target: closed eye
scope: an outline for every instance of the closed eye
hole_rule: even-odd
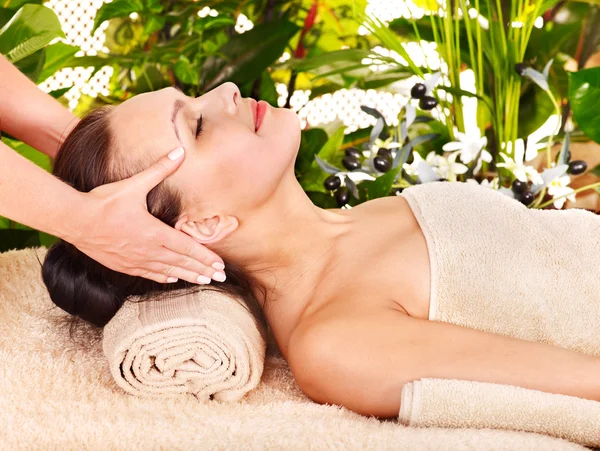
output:
[[[198,118],[196,130],[195,135],[196,139],[199,136],[202,131],[203,118],[201,114],[199,118]]]

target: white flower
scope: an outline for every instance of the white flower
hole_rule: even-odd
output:
[[[376,138],[373,143],[372,148],[375,153],[381,148],[386,148],[390,149],[400,147],[400,144],[398,143],[393,142],[393,137],[390,136],[389,138],[385,140],[381,140],[380,138]]]
[[[484,187],[496,190],[500,189],[499,188],[499,179],[498,177],[494,177],[491,182],[487,179],[483,179],[480,184],[476,179],[467,179],[466,182],[469,183],[473,184],[477,184]]]
[[[418,170],[419,162],[423,160],[419,153],[413,150],[413,161],[411,164],[405,163],[403,164],[403,168],[409,176],[417,176],[418,174]]]
[[[459,140],[447,143],[443,146],[443,150],[448,152],[459,151],[461,161],[467,164],[474,160],[481,149],[481,154],[473,173],[478,173],[482,165],[482,160],[488,162],[488,163],[492,161],[492,156],[486,149],[482,150],[487,144],[487,137],[483,136],[478,128],[473,129],[473,133],[468,134],[460,132],[455,128],[455,136]]]
[[[456,174],[464,174],[468,169],[465,165],[455,162],[458,153],[451,154],[448,158],[437,154],[433,151],[429,152],[425,160],[415,151],[413,151],[413,162],[410,164],[404,163],[403,168],[409,176],[418,176],[418,168],[420,163],[423,162],[432,168],[441,178],[445,178],[449,181],[456,181]]]
[[[542,178],[535,168],[523,164],[523,159],[525,155],[525,148],[522,140],[518,140],[515,149],[515,156],[514,161],[510,156],[503,152],[499,152],[500,156],[504,159],[505,163],[497,163],[496,166],[505,168],[514,174],[516,178],[523,182],[530,180],[535,184],[543,184],[544,182]]]
[[[576,200],[575,194],[573,189],[567,186],[570,182],[570,176],[566,174],[553,180],[548,186],[548,194],[552,195],[554,199],[559,196],[563,196],[568,193],[571,193],[565,197],[561,197],[553,202],[554,207],[561,210],[567,199],[574,203]]]
[[[458,156],[458,153],[452,153],[448,158],[438,155],[436,155],[434,151],[431,151],[426,158],[426,161],[431,167],[434,162],[437,164],[437,168],[433,167],[435,171],[440,177],[445,178],[449,181],[452,182],[456,181],[456,174],[464,174],[468,170],[467,166],[460,163],[456,163],[455,161]]]
[[[375,177],[371,176],[371,175],[361,171],[351,172],[341,171],[343,172],[339,172],[335,175],[337,175],[341,178],[345,176],[347,176],[354,182],[360,182],[366,180],[375,180]]]

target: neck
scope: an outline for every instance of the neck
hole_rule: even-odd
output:
[[[265,294],[256,289],[254,293],[260,303],[271,326],[275,330],[278,323],[288,323],[296,319],[306,306],[321,283],[327,278],[327,274],[340,260],[341,241],[353,228],[356,220],[349,210],[319,208],[312,203],[295,178],[291,177],[281,183],[266,203],[245,218],[239,218],[239,228],[213,248],[223,258],[240,266],[252,277],[253,281],[264,288]]]

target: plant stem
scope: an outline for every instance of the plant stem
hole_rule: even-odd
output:
[[[599,182],[592,184],[579,188],[575,190],[571,193],[569,193],[554,197],[553,199],[546,202],[538,206],[540,207],[537,208],[543,208],[548,205],[554,203],[555,200],[574,194],[587,190],[600,186],[600,182]]]

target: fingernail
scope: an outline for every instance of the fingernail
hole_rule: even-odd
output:
[[[224,265],[224,264],[220,262],[216,262],[212,264],[212,268],[219,270],[223,270],[225,266]]]
[[[168,283],[174,283],[178,281],[178,278],[172,277],[168,277],[167,280]]]
[[[209,284],[211,281],[212,280],[208,277],[201,275],[197,278],[197,282],[201,283],[202,284]]]
[[[225,281],[226,277],[225,273],[217,272],[213,274],[212,278],[217,281],[221,282]]]
[[[172,160],[176,160],[180,158],[184,153],[184,150],[182,146],[179,147],[172,151],[168,154],[168,158]]]

